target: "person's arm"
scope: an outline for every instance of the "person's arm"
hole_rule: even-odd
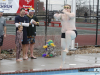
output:
[[[29,27],[29,23],[22,23],[22,26]]]
[[[39,26],[39,21],[37,17],[35,18],[36,20],[36,25]]]
[[[30,24],[33,24],[39,26],[39,22],[38,19],[35,18],[35,20],[33,20],[33,19],[31,20]],[[35,20],[37,20],[35,21]]]
[[[75,18],[75,14],[73,13],[66,12],[65,8],[63,11],[65,15],[66,14],[69,18]]]
[[[20,24],[19,23],[15,23],[15,25],[17,28]]]
[[[20,23],[15,23],[15,26],[18,27],[20,25],[27,27],[29,27],[29,23],[25,23],[19,22]]]
[[[4,37],[6,37],[6,26],[4,26]]]
[[[62,15],[63,14],[60,14],[56,13],[55,15],[54,13],[54,18],[57,19],[61,19]]]
[[[15,42],[17,46],[19,43],[19,34],[17,30],[16,35],[16,41]]]
[[[29,21],[27,17],[25,17],[26,19],[26,23],[23,23],[18,21],[18,17],[15,17],[15,26],[18,27],[20,25],[27,27],[29,27]]]
[[[33,24],[37,25],[36,21],[34,20],[32,20],[31,24]]]
[[[18,19],[17,15],[15,18],[15,26],[18,27],[20,25]]]
[[[6,20],[4,20],[4,25],[3,23],[4,29],[4,37],[6,37],[6,28],[7,30],[6,25]]]

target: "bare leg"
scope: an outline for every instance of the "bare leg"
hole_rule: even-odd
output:
[[[71,43],[72,39],[71,41],[71,36],[69,35],[67,35],[65,39],[66,43],[65,49],[62,51],[65,51],[67,54],[69,50],[69,47]]]
[[[66,46],[66,39],[65,38],[61,38],[61,45],[62,49],[61,54],[62,61],[60,67],[61,68],[62,68],[64,63],[65,63],[66,53],[64,50],[65,50]]]
[[[33,56],[34,44],[30,44],[30,45],[31,57],[33,57]]]
[[[16,51],[17,53],[16,54],[16,58],[17,60],[15,61],[22,61],[20,58],[21,46],[21,44],[18,45],[20,46],[18,46]]]
[[[16,46],[16,61],[22,61],[20,58],[20,57],[21,45],[20,44]]]
[[[28,59],[28,57],[27,53],[29,48],[29,44],[26,44],[26,48],[25,55],[26,59]]]
[[[34,44],[30,44],[30,45],[31,57],[35,58],[37,57],[34,57],[33,52],[34,48]]]
[[[26,44],[24,44],[23,46],[22,44],[23,55],[23,59],[27,59],[26,56]]]
[[[70,44],[71,44],[72,38],[73,40],[76,36],[75,32],[73,31],[66,31],[65,35],[66,33],[66,38],[61,38],[61,46],[63,49],[63,51],[61,53],[62,59],[62,63],[60,67],[61,68],[62,68],[64,63],[65,63],[66,54],[68,53]]]
[[[60,68],[62,68],[65,63],[66,53],[65,51],[61,51],[62,62],[61,63]]]
[[[16,62],[18,58],[19,60],[19,46],[17,46],[16,49]]]

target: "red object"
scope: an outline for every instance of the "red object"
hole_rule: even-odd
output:
[[[43,7],[44,12],[45,11],[45,7]]]
[[[51,22],[51,26],[54,26],[54,24],[59,24],[59,27],[61,27],[61,22]]]
[[[20,10],[21,8],[25,8],[25,11],[27,11],[27,9],[31,7],[34,8],[34,0],[19,0],[19,7],[17,11],[17,13],[20,13]]]
[[[59,24],[59,27],[61,27],[61,22],[57,21],[52,21],[51,24],[52,27],[54,27],[54,24]],[[44,25],[46,25],[46,22],[44,20]],[[47,21],[47,23],[48,23],[48,22]]]

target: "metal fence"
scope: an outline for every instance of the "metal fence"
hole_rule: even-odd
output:
[[[45,45],[45,41],[46,36],[45,32],[47,32],[47,38],[46,40],[50,40],[49,39],[53,40],[55,45],[56,45],[56,50],[58,50],[59,51],[61,47],[61,26],[58,25],[60,24],[54,24],[54,25],[53,27],[51,22],[53,21],[61,23],[60,22],[60,20],[54,19],[53,14],[54,16],[54,13],[62,10],[63,9],[63,5],[55,4],[51,4],[53,5],[49,5],[48,9],[51,9],[49,10],[48,10],[48,14],[46,15],[46,11],[42,12],[38,12],[38,15],[37,16],[39,20],[40,24],[40,26],[36,28],[36,32],[37,34],[36,38],[35,49],[39,49],[39,50],[43,49],[43,45]],[[78,43],[78,46],[94,45],[95,45],[96,39],[96,5],[93,7],[95,8],[93,12],[93,8],[92,5],[83,5],[80,7],[76,6],[78,7],[76,11],[76,26],[78,33],[78,35],[76,39],[75,38],[75,43]],[[6,16],[8,15],[4,16],[6,18],[7,22],[7,36],[4,40],[4,43],[2,48],[3,50],[6,49],[15,49],[15,32],[16,26],[15,28],[14,22],[15,16]],[[49,17],[50,18],[46,18],[50,20],[50,23],[47,23],[47,31],[45,29],[46,25],[45,27],[46,16]],[[100,35],[99,35],[100,33],[99,28],[100,30],[100,26],[98,26],[98,44],[97,42],[98,46],[100,44],[100,40],[99,39]],[[87,12],[88,13],[87,22],[85,22],[84,13],[85,12]],[[83,9],[84,7],[84,11],[79,11],[82,10],[83,10],[82,7]],[[91,10],[89,9],[90,7],[91,9]],[[86,9],[88,10],[85,10]]]

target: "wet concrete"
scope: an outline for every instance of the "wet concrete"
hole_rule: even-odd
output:
[[[30,59],[30,58],[27,60],[23,60],[20,62],[16,62],[16,59],[14,58],[10,59],[6,59],[0,60],[0,71],[4,71],[3,72],[7,71],[14,72],[12,71],[23,70],[31,70],[29,69],[38,70],[44,70],[55,69],[59,69],[61,62],[61,56],[57,56],[53,58],[52,58],[37,57],[37,59]],[[76,55],[66,56],[66,65],[65,63],[63,68],[65,69],[66,67],[66,69],[69,68],[76,68],[87,67],[91,67],[100,66],[100,54],[80,54]]]

